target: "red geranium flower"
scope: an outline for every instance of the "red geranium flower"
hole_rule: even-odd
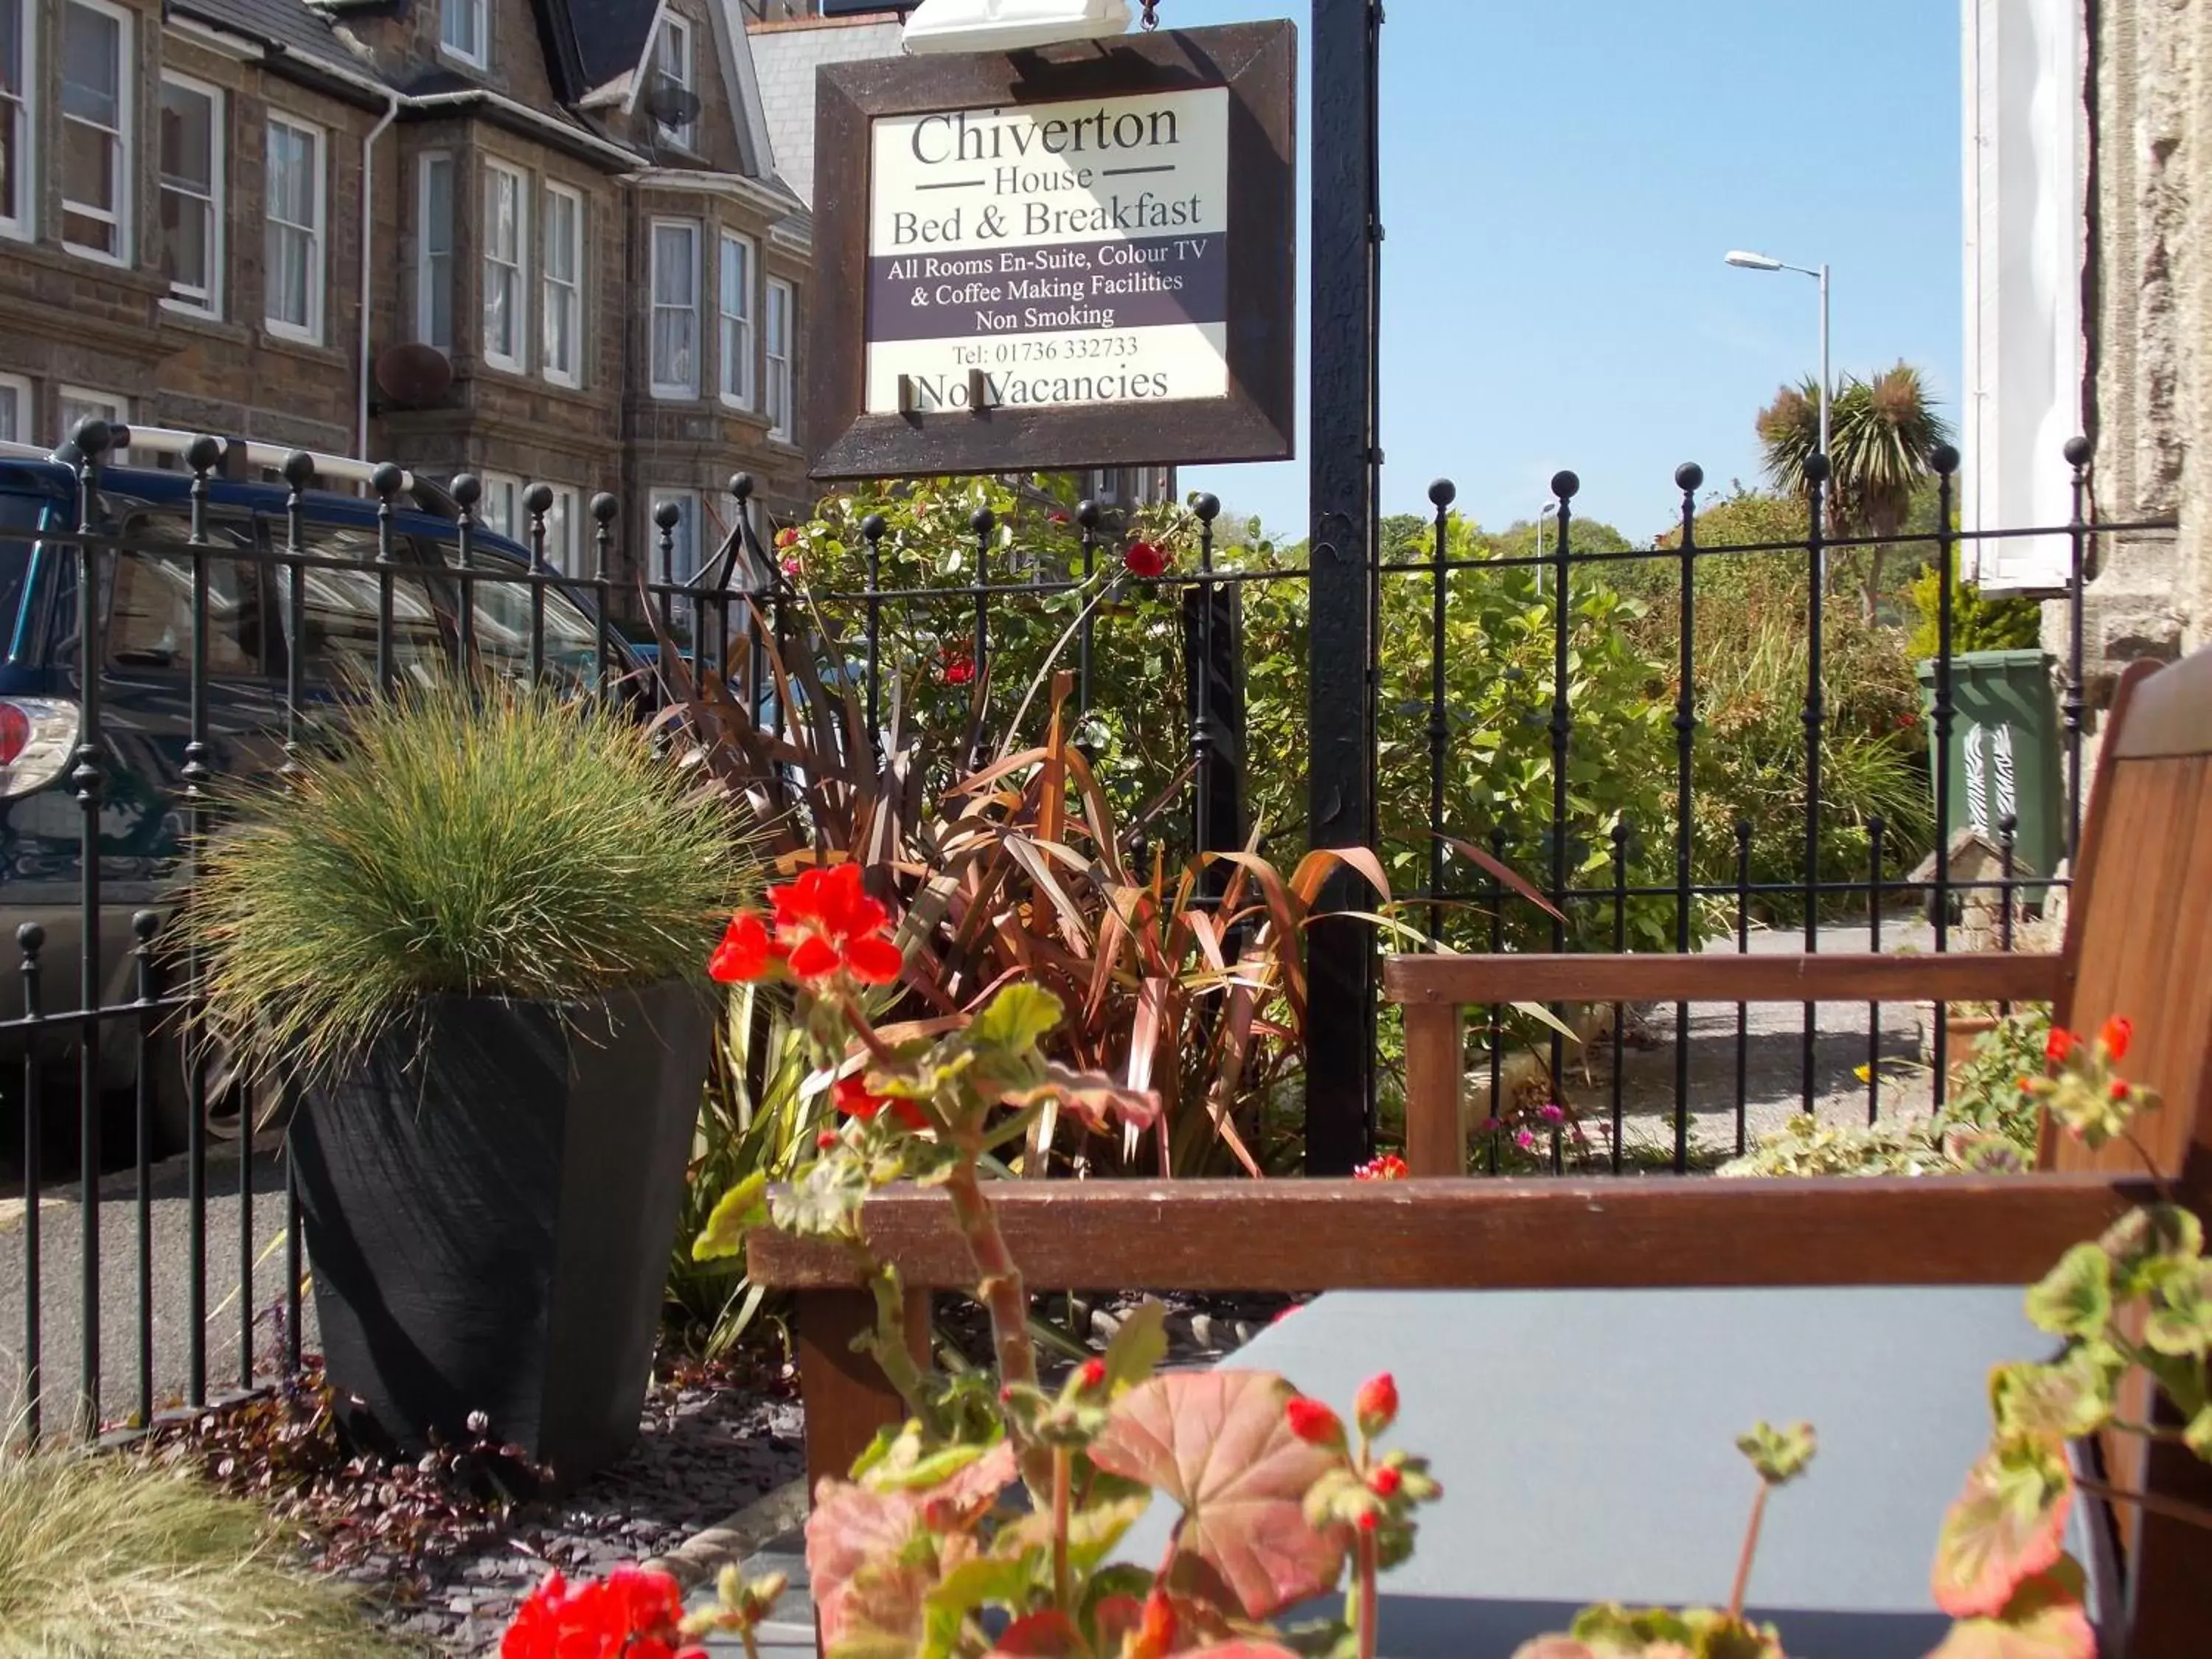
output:
[[[1394,1153],[1385,1153],[1367,1163],[1357,1166],[1352,1172],[1354,1179],[1364,1181],[1401,1180],[1408,1178],[1408,1167],[1402,1157]]]
[[[1078,1371],[1078,1386],[1085,1392],[1094,1392],[1104,1386],[1108,1376],[1108,1368],[1104,1360],[1099,1358],[1094,1358],[1085,1361]]]
[[[864,893],[860,866],[848,862],[830,868],[810,867],[794,883],[769,890],[776,938],[788,946],[790,971],[805,980],[820,979],[843,970],[865,984],[888,985],[899,979],[903,959],[897,947],[882,934],[890,917],[883,904]]]
[[[1049,514],[1049,522],[1056,526],[1065,526],[1071,522],[1070,515],[1063,511],[1055,511]]]
[[[1141,578],[1153,578],[1161,575],[1167,567],[1168,560],[1164,550],[1152,544],[1140,540],[1130,544],[1125,553],[1125,565],[1130,573]]]
[[[2051,1063],[2063,1065],[2078,1045],[2080,1041],[2076,1035],[2064,1028],[2053,1026],[2046,1042],[2045,1056]]]
[[[855,1074],[839,1079],[833,1088],[832,1101],[840,1113],[863,1121],[872,1121],[888,1106],[895,1118],[907,1127],[920,1133],[930,1127],[927,1115],[918,1103],[908,1098],[880,1097],[869,1091],[860,1075]]]
[[[784,550],[796,545],[800,538],[799,531],[794,527],[787,527],[778,532],[775,538],[775,546],[779,550]]]
[[[2124,1059],[2131,1043],[2133,1023],[2126,1018],[2117,1014],[2106,1020],[2100,1032],[2100,1042],[2109,1059],[2115,1061]]]
[[[1340,1449],[1345,1443],[1344,1428],[1335,1413],[1325,1403],[1306,1396],[1294,1395],[1286,1404],[1286,1420],[1293,1436],[1308,1443],[1326,1449]]]
[[[1401,1488],[1402,1482],[1401,1472],[1395,1466],[1384,1465],[1374,1469],[1369,1478],[1369,1487],[1375,1494],[1386,1499],[1395,1495]]]
[[[972,653],[966,646],[947,645],[941,653],[943,680],[949,685],[962,686],[972,684],[976,677],[976,669]]]
[[[735,915],[710,958],[708,970],[711,978],[724,983],[750,982],[763,977],[771,961],[782,959],[788,952],[770,936],[758,914],[746,912]]]
[[[1372,1377],[1362,1385],[1354,1400],[1355,1414],[1363,1432],[1371,1437],[1386,1431],[1395,1421],[1401,1406],[1394,1376],[1387,1371]]]
[[[603,1581],[570,1585],[555,1571],[524,1602],[501,1639],[501,1659],[704,1659],[703,1649],[690,1645],[680,1650],[681,1591],[673,1579],[664,1574],[622,1566]]]

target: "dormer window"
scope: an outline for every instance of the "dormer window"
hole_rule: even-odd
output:
[[[488,66],[489,39],[489,0],[441,0],[441,45],[447,55],[480,70]]]
[[[653,82],[668,91],[658,100],[666,109],[684,112],[676,120],[655,118],[660,141],[689,152],[696,149],[696,108],[692,30],[690,22],[671,12],[664,13],[655,40],[652,58]]]

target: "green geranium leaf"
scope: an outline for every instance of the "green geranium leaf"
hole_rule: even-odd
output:
[[[2100,1244],[2084,1243],[2070,1249],[2047,1276],[2027,1293],[2026,1307],[2028,1316],[2042,1330],[2062,1337],[2091,1337],[2102,1334],[2112,1314],[2112,1261]]]
[[[2212,1407],[2208,1407],[2195,1413],[2184,1430],[2184,1443],[2197,1457],[2212,1462]]]
[[[692,1243],[692,1259],[701,1262],[732,1258],[742,1255],[745,1233],[752,1227],[766,1224],[769,1218],[767,1200],[768,1177],[765,1170],[757,1170],[725,1193],[714,1207],[705,1225]]]
[[[775,1188],[769,1195],[770,1215],[775,1225],[786,1231],[807,1236],[850,1239],[858,1236],[858,1218],[867,1193],[865,1174],[851,1158],[817,1159],[795,1184]]]
[[[2200,1259],[2176,1264],[2176,1270],[2161,1277],[2155,1302],[2145,1323],[2144,1338],[2150,1346],[2165,1355],[2201,1358],[2212,1350],[2212,1263]]]
[[[1106,1395],[1109,1399],[1150,1377],[1166,1356],[1169,1343],[1164,1331],[1165,1305],[1156,1300],[1146,1300],[1124,1321],[1109,1342],[1103,1356],[1107,1372]]]
[[[2070,1559],[2063,1559],[2053,1570],[2025,1581],[1997,1616],[1962,1620],[1929,1659],[2096,1659],[2095,1636],[2082,1604],[2081,1570]]]
[[[1992,1413],[2002,1434],[2063,1439],[2076,1438],[2100,1429],[2111,1418],[2112,1373],[2105,1358],[2114,1352],[2103,1344],[2087,1344],[2071,1350],[2061,1361],[2045,1366],[2022,1361],[1998,1366],[1992,1373],[1990,1382]]]
[[[2152,1205],[2134,1209],[2111,1226],[2100,1242],[2113,1262],[2116,1279],[2123,1292],[2131,1295],[2142,1288],[2137,1276],[2146,1263],[2155,1259],[2178,1256],[2193,1258],[2203,1255],[2203,1235],[2202,1222],[2192,1212],[2177,1205]]]
[[[2023,1583],[2050,1570],[2060,1559],[2065,1523],[2074,1494],[2074,1482],[2059,1441],[2021,1437],[2005,1441],[1984,1454],[1970,1472],[1964,1489],[1944,1518],[1930,1583],[1937,1605],[1957,1619],[1990,1618],[2001,1613]]]
[[[1810,1464],[1817,1448],[1817,1436],[1811,1424],[1802,1422],[1780,1430],[1761,1421],[1748,1433],[1737,1438],[1737,1449],[1750,1461],[1764,1481],[1771,1486],[1781,1486],[1797,1477]]]
[[[1060,1023],[1064,1012],[1060,1000],[1050,992],[1031,983],[1016,982],[1004,987],[968,1028],[968,1036],[975,1045],[1018,1054],[1029,1053]]]

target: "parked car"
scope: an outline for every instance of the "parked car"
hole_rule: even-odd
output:
[[[101,598],[99,978],[106,1006],[137,995],[132,916],[148,908],[166,916],[190,867],[183,773],[190,739],[194,580],[188,471],[132,464],[103,470],[94,528],[131,549],[107,561]],[[0,459],[0,951],[12,969],[18,928],[34,922],[46,931],[40,960],[45,1012],[81,1007],[82,809],[71,778],[82,720],[76,544],[80,485],[70,448],[49,455],[10,446]],[[304,494],[305,550],[347,565],[303,568],[302,629],[292,636],[291,568],[264,556],[287,548],[289,485],[258,479],[215,477],[210,486],[206,526],[220,552],[207,559],[206,680],[208,765],[218,777],[264,773],[281,763],[293,653],[308,705],[374,683],[379,605],[377,501],[319,489]],[[457,661],[460,605],[454,507],[434,484],[409,479],[394,514],[392,667],[398,679],[422,681]],[[543,587],[544,668],[555,683],[582,692],[592,684],[600,635],[587,589],[550,583]],[[474,653],[494,672],[528,674],[534,623],[529,583],[471,581]],[[131,1151],[137,1022],[110,1018],[99,1025],[101,1086],[116,1097],[102,1142],[112,1156]],[[42,1168],[67,1167],[77,1098],[75,1030],[68,1026],[44,1034],[55,1065],[40,1116],[61,1142]],[[181,1146],[186,1130],[181,1069],[173,1042],[159,1077],[159,1153]],[[529,556],[511,540],[480,530],[471,539],[476,568],[521,574]],[[21,1102],[23,1036],[0,1032],[0,1095]],[[132,430],[129,458],[181,452],[186,435]],[[318,457],[318,481],[367,483],[364,463]],[[13,1163],[21,1146],[21,1106],[0,1114],[0,1154]],[[16,974],[0,970],[0,1018],[22,1011]],[[611,629],[609,673],[635,677],[637,662]],[[246,457],[258,467],[283,459],[254,445]]]

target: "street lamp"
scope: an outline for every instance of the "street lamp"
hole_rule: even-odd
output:
[[[1558,503],[1554,501],[1547,501],[1542,506],[1535,523],[1535,556],[1538,562],[1535,567],[1537,592],[1540,596],[1544,590],[1544,567],[1541,562],[1544,556],[1544,533],[1546,520],[1558,510]]]
[[[1821,456],[1833,463],[1829,453],[1831,383],[1830,365],[1830,269],[1825,263],[1816,269],[1792,265],[1764,254],[1738,250],[1726,252],[1723,262],[1735,268],[1761,271],[1791,271],[1812,276],[1818,281],[1820,294],[1820,344],[1819,447]]]

